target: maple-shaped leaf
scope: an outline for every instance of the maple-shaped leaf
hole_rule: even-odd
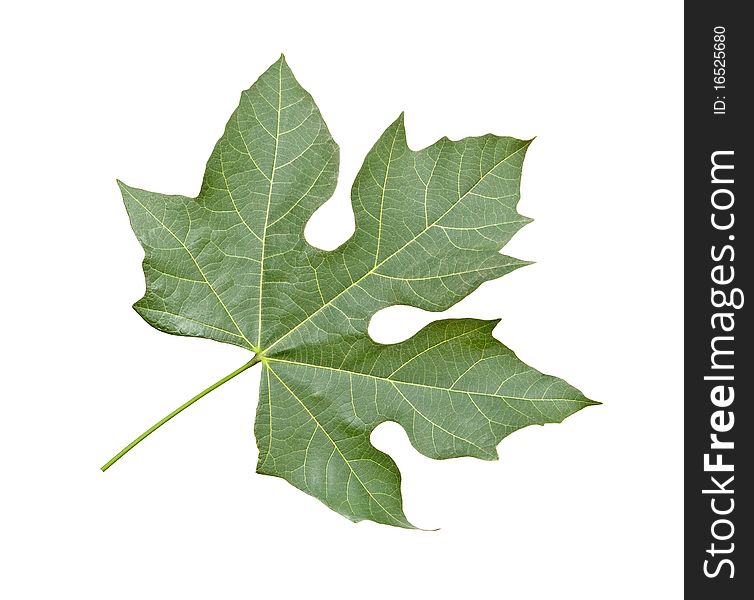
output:
[[[557,422],[593,402],[565,381],[535,371],[491,335],[497,321],[466,319],[435,321],[404,342],[390,345],[376,344],[366,332],[370,318],[381,308],[401,303],[436,312],[449,308],[485,282],[527,264],[498,251],[529,219],[516,212],[522,164],[530,141],[488,135],[455,141],[445,138],[418,152],[407,146],[402,114],[382,135],[367,156],[352,188],[356,233],[334,252],[315,249],[304,240],[304,226],[315,210],[333,194],[340,152],[310,95],[297,82],[282,56],[246,91],[210,158],[198,197],[169,196],[120,185],[133,228],[145,251],[146,294],[134,307],[149,324],[168,333],[209,338],[247,348],[255,354],[250,361],[179,408],[124,449],[106,468],[152,431],[200,397],[257,362],[263,368],[255,430],[259,451],[258,472],[281,477],[350,519],[412,527],[403,513],[399,472],[393,460],[370,444],[370,434],[381,422],[394,421],[402,425],[416,450],[435,459],[466,456],[495,460],[497,444],[510,433],[527,425]]]

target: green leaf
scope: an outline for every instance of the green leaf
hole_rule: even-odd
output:
[[[437,459],[466,456],[495,460],[497,444],[510,433],[528,425],[558,422],[593,402],[566,382],[531,369],[491,335],[496,322],[468,319],[435,321],[402,344],[375,344],[366,332],[370,318],[381,308],[401,303],[436,312],[449,308],[482,284],[528,264],[498,251],[529,219],[516,212],[522,164],[530,141],[488,135],[455,141],[445,138],[418,152],[408,148],[402,114],[382,135],[367,156],[351,190],[357,231],[335,251],[322,251],[307,245],[302,230],[313,212],[332,195],[336,185],[339,151],[310,95],[298,84],[282,56],[243,96],[210,157],[199,197],[168,196],[120,185],[133,228],[145,251],[146,294],[134,307],[148,323],[167,333],[208,338],[253,350],[254,358],[222,382],[260,361],[263,369],[255,429],[259,451],[258,472],[282,477],[350,519],[411,527],[403,512],[398,468],[390,457],[372,446],[369,435],[379,423],[392,420],[403,426],[417,451]],[[155,429],[219,384],[214,384],[126,447],[106,468]]]

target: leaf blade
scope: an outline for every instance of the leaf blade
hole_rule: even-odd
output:
[[[367,155],[351,189],[356,233],[339,248],[329,253],[309,246],[302,235],[307,220],[335,191],[340,152],[312,98],[298,83],[282,56],[243,95],[209,159],[198,197],[159,195],[119,183],[133,229],[144,249],[145,296],[133,306],[147,322],[167,333],[203,337],[248,348],[263,365],[255,430],[259,452],[258,472],[283,478],[351,520],[369,520],[401,527],[413,528],[403,512],[400,473],[393,460],[370,443],[371,432],[381,423],[394,420],[405,429],[414,448],[431,459],[467,456],[494,461],[500,440],[527,425],[559,422],[593,402],[565,381],[530,368],[491,334],[498,321],[462,319],[435,321],[401,344],[380,345],[368,336],[369,319],[381,308],[401,303],[432,311],[446,310],[485,282],[529,264],[499,251],[530,219],[517,213],[523,161],[531,141],[488,135],[453,141],[445,138],[417,152],[408,147],[402,113],[383,133]]]

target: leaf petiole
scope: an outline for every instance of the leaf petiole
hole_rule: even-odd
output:
[[[149,428],[125,447],[105,464],[100,468],[104,472],[132,449],[147,437],[181,412],[203,397],[243,372],[261,361],[260,355],[255,355],[251,360],[234,371],[211,385],[196,395]]]

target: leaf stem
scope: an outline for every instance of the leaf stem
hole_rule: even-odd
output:
[[[251,367],[260,362],[262,357],[255,355],[251,360],[234,371],[211,385],[196,395],[152,426],[140,435],[125,447],[105,464],[100,468],[104,472],[132,449],[147,437],[166,423],[203,397]]]

